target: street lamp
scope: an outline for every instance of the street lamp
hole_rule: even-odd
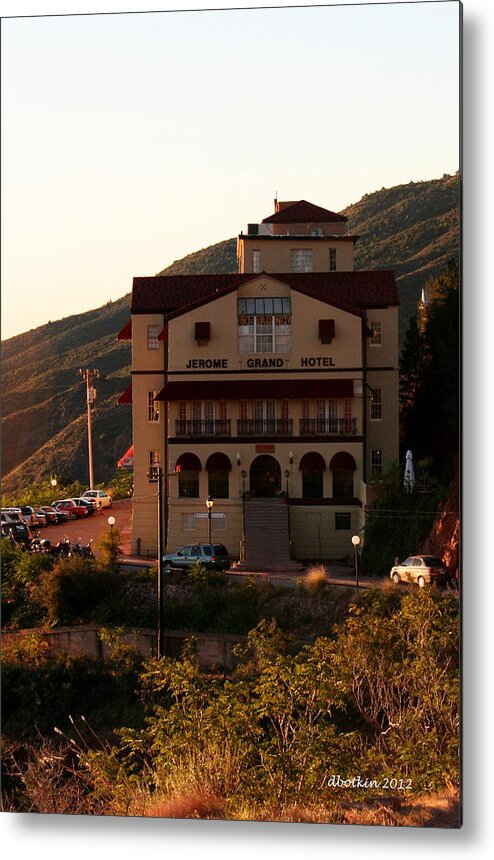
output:
[[[50,479],[50,483],[53,489],[57,486],[57,478],[56,474],[53,474]]]
[[[361,539],[359,535],[354,535],[351,540],[354,547],[355,571],[356,584],[357,592],[359,591],[359,582],[358,559],[358,547],[361,543]]]
[[[214,501],[210,495],[206,498],[206,505],[208,513],[208,541],[211,545],[211,524],[212,510],[214,503]]]
[[[110,527],[110,529],[113,529],[113,525],[114,526],[116,521],[114,516],[109,516],[108,519],[108,523]]]

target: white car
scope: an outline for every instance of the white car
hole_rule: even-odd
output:
[[[97,508],[112,508],[112,498],[108,494],[101,490],[88,490],[82,493],[82,498],[91,499],[95,501]]]

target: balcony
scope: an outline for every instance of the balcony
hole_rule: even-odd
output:
[[[329,419],[317,419],[301,419],[299,423],[299,436],[353,436],[357,435],[357,418]]]
[[[231,423],[230,419],[222,419],[218,420],[210,419],[205,419],[201,420],[175,420],[175,433],[176,437],[191,438],[202,438],[225,437],[231,436]]]
[[[251,437],[276,436],[291,436],[293,432],[293,421],[290,419],[239,419],[237,422],[237,435]]]

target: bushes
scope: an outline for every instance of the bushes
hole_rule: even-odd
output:
[[[28,734],[36,725],[46,734],[55,723],[73,735],[81,759],[79,774],[89,793],[88,804],[109,814],[177,815],[236,818],[300,818],[316,808],[323,821],[340,800],[364,802],[377,793],[384,779],[402,781],[408,790],[391,787],[405,798],[457,783],[459,714],[458,653],[458,609],[456,600],[433,590],[417,590],[404,594],[394,590],[365,592],[334,631],[333,638],[322,637],[301,649],[272,621],[263,621],[249,633],[248,644],[237,649],[238,668],[228,677],[204,675],[199,669],[193,642],[188,643],[180,659],[147,660],[140,671],[140,703],[147,718],[117,731],[118,744],[81,743],[80,731],[67,719],[73,708],[122,725],[124,707],[128,713],[142,714],[132,693],[139,671],[138,662],[123,642],[119,631],[103,631],[102,636],[112,647],[112,659],[105,667],[92,661],[49,656],[39,641],[27,639],[3,655],[5,730]],[[343,781],[359,775],[375,785],[342,787],[330,779],[338,773]]]
[[[3,539],[2,544],[2,563],[1,604],[2,626],[6,628],[19,628],[35,626],[44,622],[45,614],[43,607],[37,604],[34,595],[42,573],[51,569],[54,561],[48,556],[37,554],[26,553],[12,546],[9,540]]]
[[[137,687],[137,662],[129,661],[116,672],[112,660],[107,664],[84,657],[73,657],[63,654],[53,654],[39,635],[33,633],[12,645],[6,640],[2,648],[2,737],[23,740],[40,736],[52,737],[55,724],[66,730],[70,729],[70,714],[84,714],[97,727],[117,726],[130,719],[134,722],[138,702],[135,696],[131,697],[128,691]]]
[[[241,818],[283,817],[289,808],[320,807],[328,809],[339,800],[363,800],[378,793],[385,779],[401,781],[402,789],[392,783],[393,792],[407,797],[457,783],[459,714],[458,667],[458,617],[456,601],[432,591],[416,591],[403,596],[395,592],[367,592],[338,628],[334,639],[323,638],[297,652],[275,623],[262,622],[249,635],[248,647],[237,649],[239,664],[231,678],[206,677],[200,672],[191,642],[180,660],[165,659],[148,661],[141,676],[142,698],[148,714],[144,730],[121,730],[121,742],[109,752],[85,756],[86,771],[105,784],[111,812],[121,812],[122,793],[113,775],[123,773],[137,781],[126,804],[136,814],[171,814],[178,808],[193,817],[195,806],[220,817]],[[329,779],[336,774],[351,781],[358,773],[370,786],[339,786]]]
[[[34,599],[45,611],[45,620],[50,626],[96,621],[104,614],[104,606],[119,593],[119,581],[118,576],[79,556],[59,560],[51,570],[42,574],[34,592]]]

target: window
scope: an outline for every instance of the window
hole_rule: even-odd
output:
[[[158,338],[160,329],[159,330],[159,326],[153,325],[148,325],[147,330],[147,335],[148,349],[159,349],[159,342]]]
[[[382,449],[371,449],[371,475],[382,475],[383,467],[383,454]]]
[[[335,515],[335,530],[351,530],[351,512],[336,512]]]
[[[286,297],[274,297],[272,298],[247,298],[238,300],[238,347],[240,353],[288,353],[291,349],[291,299]]]
[[[182,531],[195,531],[197,527],[197,520],[194,513],[182,513],[181,522],[181,527]]]
[[[217,452],[210,455],[206,463],[206,470],[208,473],[208,494],[214,499],[221,499],[229,497],[229,473],[231,470],[231,462],[227,455],[222,452]]]
[[[333,472],[333,497],[338,498],[349,498],[353,497],[353,469],[335,469]]]
[[[227,516],[228,515],[224,514],[219,516],[214,516],[213,514],[212,521],[212,531],[217,531],[226,530],[227,526]]]
[[[149,465],[148,474],[150,480],[152,481],[157,480],[158,475],[155,467],[160,464],[160,450],[149,450],[148,461]]]
[[[313,272],[313,251],[308,249],[292,249],[291,254],[291,272]]]
[[[370,340],[370,345],[375,346],[382,346],[382,323],[379,321],[369,321],[369,327],[372,333]]]
[[[347,452],[342,451],[334,455],[330,464],[330,468],[333,474],[333,497],[351,499],[354,495],[354,473],[356,469],[356,464],[352,455]]]
[[[147,398],[148,422],[159,422],[160,416],[159,403],[155,399],[157,395],[158,391],[148,391]]]
[[[337,268],[336,263],[336,248],[330,248],[329,251],[329,271],[336,271]]]
[[[324,472],[326,467],[324,459],[318,452],[308,452],[301,458],[299,468],[302,473],[302,497],[305,499],[319,499],[323,497]]]
[[[382,420],[382,388],[374,388],[371,395],[370,404],[370,416],[371,420]]]
[[[260,272],[260,250],[253,250],[252,253],[252,270],[255,274]]]

